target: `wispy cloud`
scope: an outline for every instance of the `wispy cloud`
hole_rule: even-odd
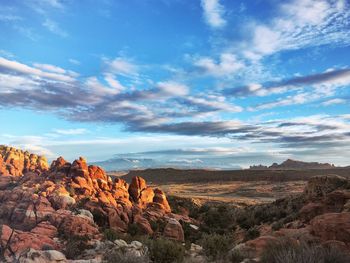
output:
[[[64,30],[54,21],[50,19],[46,19],[43,23],[44,28],[45,27],[51,32],[61,37],[68,37],[68,33]]]
[[[327,44],[336,45],[340,44],[345,45],[349,44],[348,32],[350,13],[347,2],[342,0],[338,1],[318,0],[295,0],[288,2],[283,2],[280,6],[280,15],[265,23],[252,22],[249,32],[253,32],[252,37],[245,45],[246,46],[243,50],[243,54],[249,59],[259,59],[262,57],[286,50],[293,50],[313,46],[318,46]]]
[[[54,129],[53,132],[54,132],[61,135],[81,135],[87,133],[87,130],[83,128],[77,128],[75,129]]]
[[[284,80],[268,82],[264,84],[253,83],[249,85],[236,88],[229,88],[224,90],[225,95],[238,96],[248,96],[253,95],[264,96],[269,95],[273,93],[282,93],[296,89],[301,89],[305,88],[314,87],[320,92],[326,93],[329,91],[328,95],[332,95],[333,89],[339,87],[343,87],[350,84],[350,69],[340,69],[304,76],[296,77]]]
[[[334,98],[336,99],[331,99],[323,102],[322,105],[325,106],[337,105],[342,104],[346,104],[347,102],[347,100],[346,99],[338,98]]]
[[[226,21],[223,17],[225,11],[224,7],[220,4],[219,0],[201,0],[201,5],[203,9],[204,15],[205,20],[208,25],[213,28],[221,28],[226,25]]]

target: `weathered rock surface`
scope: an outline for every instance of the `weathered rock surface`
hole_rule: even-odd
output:
[[[151,235],[153,231],[150,222],[159,220],[166,221],[166,216],[171,210],[165,195],[161,190],[148,187],[144,179],[137,177],[133,179],[130,185],[120,178],[113,180],[99,167],[87,164],[86,160],[81,157],[72,163],[68,162],[61,157],[53,161],[49,169],[44,158],[29,154],[9,147],[0,148],[0,222],[2,223],[1,240],[5,242],[10,239],[10,249],[17,255],[22,252],[31,258],[39,250],[37,262],[47,259],[47,253],[40,252],[44,246],[61,250],[65,245],[65,240],[73,237],[91,240],[101,240],[102,236],[98,227],[106,227],[121,232],[126,232],[131,224],[136,224],[143,233]],[[175,239],[183,241],[183,231],[180,223],[173,227],[169,227],[165,235]],[[62,259],[56,259],[50,261],[55,262]],[[35,250],[26,251],[31,248]]]
[[[32,154],[26,151],[19,150],[12,147],[0,146],[0,175],[4,175],[9,176],[9,175],[16,176],[21,176],[25,173],[29,171],[35,172],[39,173],[47,170],[49,166],[45,157]]]
[[[350,212],[345,212],[343,213],[329,213],[318,216],[311,220],[310,225],[311,223],[311,230],[312,234],[320,238],[324,241],[335,240],[343,242],[348,245],[350,245]]]

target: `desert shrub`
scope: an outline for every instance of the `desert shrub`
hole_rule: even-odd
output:
[[[103,230],[103,236],[105,240],[113,241],[119,238],[119,233],[116,231],[112,229],[108,229],[110,228]]]
[[[211,259],[222,259],[226,257],[229,250],[231,246],[232,242],[231,237],[230,239],[227,235],[211,234],[204,234],[201,240],[200,241],[201,246],[202,246],[207,257]]]
[[[163,232],[166,225],[166,222],[163,220],[158,219],[157,221],[150,221],[150,223],[151,227],[154,232]]]
[[[202,235],[202,232],[198,230],[192,228],[189,223],[185,222],[181,220],[180,221],[180,222],[182,226],[184,232],[184,236],[187,243],[191,244],[192,243],[196,243],[197,240],[201,239]]]
[[[162,263],[179,263],[183,262],[185,253],[185,249],[183,245],[180,243],[163,238],[159,238],[154,240],[149,240],[147,245],[149,249],[149,252],[150,258],[153,262]]]
[[[116,249],[111,251],[104,256],[104,260],[108,263],[145,263],[149,262],[148,257],[146,256],[138,256],[131,254],[123,253],[121,250],[117,249]]]
[[[227,233],[227,231],[233,231],[235,228],[235,221],[234,210],[233,208],[228,206],[229,205],[221,205],[217,207],[214,206],[209,208],[210,209],[205,209],[205,213],[204,211],[202,215],[202,220],[203,222],[201,226],[201,231],[208,233],[213,233],[222,234],[220,235]]]
[[[250,228],[246,233],[245,238],[246,242],[248,240],[254,239],[260,236],[260,233],[257,227],[254,227]]]
[[[131,223],[133,224],[129,224],[128,228],[127,233],[134,237],[137,236],[141,236],[145,234],[143,230],[135,223]]]
[[[245,229],[249,229],[253,227],[258,224],[257,223],[256,220],[252,213],[249,211],[245,212],[241,212],[237,215],[236,220],[237,224],[242,228]]]
[[[89,212],[91,212],[92,213],[94,221],[98,226],[105,227],[108,221],[107,217],[100,211],[96,209],[95,209]]]
[[[281,239],[278,243],[270,244],[263,250],[261,258],[261,263],[345,263],[350,262],[350,256],[333,247],[328,247],[326,248],[316,244],[308,244],[305,242],[301,242],[299,243],[292,240],[285,239]]]
[[[85,197],[81,199],[78,201],[77,200],[76,207],[76,208],[80,209],[84,209],[86,204],[91,200],[91,197],[87,196],[89,197]]]
[[[241,263],[245,258],[239,250],[234,250],[230,253],[228,261],[232,263]]]
[[[272,230],[275,231],[276,231],[282,228],[283,226],[283,222],[279,221],[275,222],[271,225]]]
[[[92,247],[88,244],[89,238],[85,236],[72,236],[68,238],[65,248],[64,253],[66,255],[67,259],[74,259],[78,257],[84,250],[91,248]]]

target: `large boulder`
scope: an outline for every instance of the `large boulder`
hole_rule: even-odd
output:
[[[346,212],[342,213],[328,213],[321,215],[317,216],[310,222],[311,228],[311,233],[316,236],[320,238],[324,241],[335,240],[343,242],[350,245],[350,212]]]
[[[154,195],[153,202],[157,203],[161,205],[165,212],[170,213],[171,211],[171,209],[166,197],[165,193],[161,190],[157,188],[154,191]]]
[[[0,228],[0,232],[1,236],[0,239],[3,244],[9,244],[10,248],[14,253],[19,254],[25,250],[29,248],[40,250],[45,247],[59,248],[58,244],[53,241],[53,239],[48,236],[44,235],[40,233],[36,233],[26,232],[15,230],[6,225],[2,225]],[[8,255],[10,251],[5,251]]]
[[[177,220],[173,218],[169,218],[167,223],[164,229],[163,235],[166,237],[177,241],[184,242],[184,233],[183,229],[181,225]]]

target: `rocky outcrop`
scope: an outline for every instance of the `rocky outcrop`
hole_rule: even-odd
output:
[[[181,225],[176,219],[170,218],[167,223],[164,229],[164,236],[177,241],[184,242],[184,232]]]
[[[323,241],[337,240],[338,241],[343,242],[348,246],[350,246],[350,212],[345,212],[343,213],[328,213],[318,216],[311,220],[310,224],[311,226],[311,233],[319,238]]]
[[[268,167],[268,169],[295,169],[299,170],[306,169],[331,169],[336,167],[332,164],[326,163],[310,162],[306,162],[289,159],[288,159],[280,164],[275,163]]]
[[[340,176],[334,175],[329,175],[325,176],[316,176],[311,178],[308,182],[306,187],[305,188],[304,192],[308,200],[309,199],[317,199],[325,197],[326,195],[327,194],[337,189],[345,188],[349,185],[349,181],[345,178]]]
[[[31,257],[37,251],[38,258],[43,259],[48,257],[47,253],[39,252],[45,247],[64,251],[65,241],[72,238],[84,240],[101,240],[102,236],[99,227],[109,228],[119,232],[126,232],[131,224],[137,225],[138,231],[148,235],[157,234],[151,226],[151,222],[167,222],[167,215],[171,215],[171,210],[165,194],[159,189],[154,190],[148,186],[143,178],[134,177],[130,185],[120,178],[113,180],[99,167],[87,164],[86,160],[81,157],[71,163],[60,157],[51,164],[50,168],[44,165],[41,158],[26,154],[12,148],[3,150],[12,154],[5,155],[4,161],[11,160],[10,164],[16,168],[6,169],[7,172],[0,175],[0,222],[4,223],[1,233],[1,242],[10,244],[7,256],[13,252],[17,255],[21,253]],[[181,241],[184,241],[181,223],[174,224],[168,223],[164,236]],[[28,161],[21,161],[27,158],[22,156],[29,156]]]
[[[4,175],[9,176],[9,175],[16,176],[21,176],[25,173],[30,171],[40,173],[48,169],[48,165],[47,161],[45,157],[36,155],[31,153],[10,147],[4,146],[0,146],[0,175]]]

